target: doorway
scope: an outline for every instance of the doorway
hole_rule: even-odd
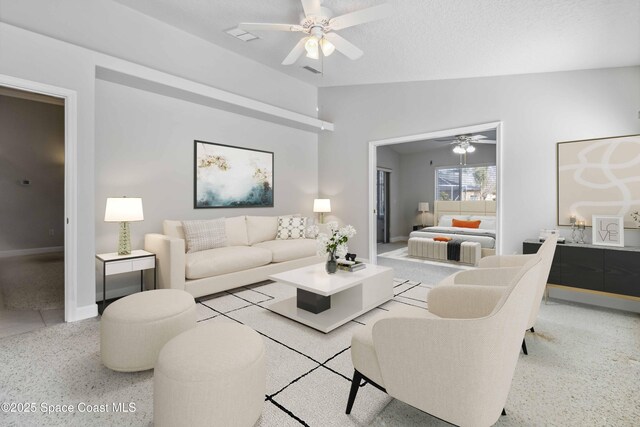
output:
[[[382,169],[378,169],[376,182],[377,192],[377,204],[376,208],[377,214],[377,221],[376,225],[377,233],[376,243],[390,243],[390,180],[391,172]]]
[[[40,237],[44,233],[45,237],[62,238],[62,246],[45,246],[34,252],[33,244],[29,249],[32,255],[47,255],[61,250],[63,285],[62,294],[63,306],[62,313],[58,312],[54,318],[58,321],[73,321],[94,316],[95,307],[83,307],[79,310],[77,306],[77,278],[78,274],[77,231],[76,221],[78,207],[77,198],[77,125],[78,121],[77,104],[77,93],[72,90],[0,74],[0,89],[7,90],[20,91],[24,97],[45,100],[58,104],[62,107],[63,147],[49,160],[63,170],[63,180],[62,191],[63,195],[61,220],[53,220],[53,223],[47,223],[44,232],[40,231]],[[33,190],[37,184],[28,177],[19,174],[10,180],[11,184]],[[41,208],[41,203],[37,203],[24,211],[24,221],[28,222],[31,214]],[[26,255],[22,249],[17,249],[18,252],[7,251],[4,255]],[[29,144],[33,150],[36,146],[32,140]],[[2,160],[7,161],[5,156],[0,156]],[[46,323],[41,314],[40,319]],[[0,301],[3,306],[6,301]]]
[[[0,86],[0,192],[5,200],[4,206],[0,213],[3,229],[0,241],[0,309],[0,337],[25,332],[58,323],[64,322],[64,216],[65,140],[64,99]]]
[[[475,177],[481,175],[476,169],[484,168],[493,174],[496,189],[493,194],[495,202],[495,254],[502,254],[502,220],[502,198],[500,194],[502,186],[501,161],[502,157],[501,130],[501,121],[483,124],[463,127],[369,142],[369,239],[369,260],[373,263],[377,263],[380,222],[378,213],[380,196],[378,162],[378,149],[388,146],[406,157],[402,162],[403,168],[407,166],[406,158],[415,160],[419,157],[410,155],[422,142],[435,141],[448,148],[444,151],[451,152],[456,156],[455,165],[459,177],[465,177],[458,184],[463,186],[471,200],[482,194],[485,186],[480,184],[467,188],[467,176]],[[421,228],[415,225],[421,222],[415,217],[419,214],[420,206],[425,206],[434,201],[447,199],[438,197],[441,192],[440,186],[451,183],[447,181],[448,176],[444,172],[439,175],[433,172],[425,179],[412,177],[407,180],[400,179],[400,186],[404,189],[426,189],[433,194],[426,198],[423,194],[413,194],[411,199],[400,204],[405,207],[406,212],[399,213],[406,223],[403,228],[408,230]],[[463,136],[476,135],[480,139],[484,138],[483,147],[487,146],[486,142],[491,142],[494,149],[493,158],[494,166],[492,170],[487,169],[487,165],[477,164],[471,165],[471,157],[465,160],[466,154],[457,159],[460,150],[454,149],[461,144],[453,139]],[[427,162],[422,169],[434,169],[438,162]],[[490,141],[482,134],[491,134],[495,140]],[[432,217],[431,224],[437,224],[438,218]],[[471,140],[471,145],[478,146],[475,140]],[[476,155],[483,150],[479,150]]]

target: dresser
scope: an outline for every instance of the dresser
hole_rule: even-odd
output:
[[[574,290],[624,298],[640,301],[640,247],[613,247],[584,244],[566,243],[557,245],[548,281],[550,287],[566,287]],[[523,244],[523,254],[536,253],[541,244],[538,240],[525,240]]]

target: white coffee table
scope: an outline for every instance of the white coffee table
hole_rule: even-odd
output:
[[[353,273],[339,270],[334,274],[328,274],[325,270],[325,264],[322,263],[269,276],[270,279],[297,288],[297,296],[278,300],[270,305],[269,309],[279,314],[318,330],[327,333],[364,313],[389,300],[393,297],[393,272],[391,268],[369,264],[362,270]]]

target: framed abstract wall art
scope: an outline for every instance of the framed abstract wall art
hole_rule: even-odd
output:
[[[273,173],[274,165],[274,153],[195,140],[194,145],[194,208],[219,208],[274,207]]]
[[[623,218],[624,228],[637,228],[631,213],[640,209],[640,135],[625,136],[575,141],[561,142],[557,144],[557,225],[569,227],[572,214],[585,222],[587,226],[592,226],[592,215],[618,216]]]

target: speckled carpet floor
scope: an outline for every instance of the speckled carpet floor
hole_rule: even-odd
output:
[[[321,333],[270,312],[267,308],[273,299],[293,295],[295,290],[284,285],[272,283],[251,286],[220,294],[197,304],[199,324],[211,322],[240,322],[251,326],[263,336],[267,351],[267,396],[258,426],[443,426],[447,424],[390,397],[369,385],[360,390],[351,415],[344,414],[352,372],[349,347],[353,332],[380,310],[387,310],[402,303],[424,307],[430,284],[398,280],[395,284],[395,296],[393,300],[328,334]],[[635,426],[640,418],[640,316],[632,314],[550,301],[542,306],[535,333],[527,333],[529,357],[521,354],[506,407],[508,414],[497,422],[498,426]],[[0,425],[130,426],[148,426],[152,424],[152,371],[137,373],[118,373],[101,366],[99,352],[99,318],[68,324],[62,324],[0,340],[0,402],[36,403],[37,411],[28,414],[0,413]],[[87,408],[130,402],[135,405],[135,413],[87,412]],[[65,413],[44,413],[43,409],[56,405],[70,404],[77,408],[80,403],[85,412]],[[440,279],[434,275],[432,283]]]

